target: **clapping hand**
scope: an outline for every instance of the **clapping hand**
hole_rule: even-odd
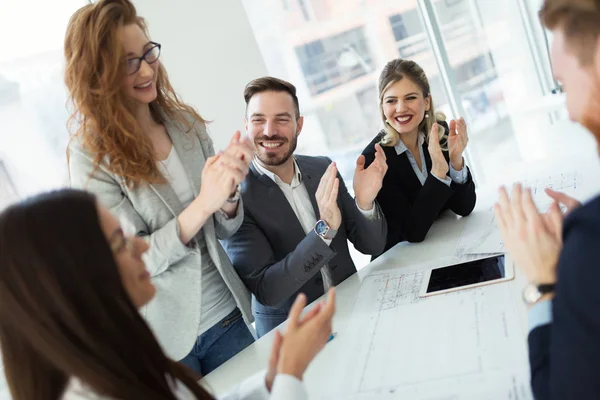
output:
[[[429,136],[428,150],[432,161],[431,173],[437,177],[441,179],[446,179],[449,169],[448,164],[442,152],[439,142],[438,128],[438,124],[434,123],[431,128]]]
[[[353,181],[353,185],[357,203],[362,210],[369,210],[373,208],[373,203],[382,186],[384,177],[387,171],[388,167],[386,160],[386,156],[382,148],[379,144],[375,144],[375,158],[369,167],[365,169],[365,158],[362,154],[357,159],[355,172]]]
[[[449,128],[448,145],[450,162],[454,170],[461,171],[464,165],[463,157],[463,153],[467,145],[468,141],[467,125],[463,118],[458,119],[460,120],[451,120],[449,124]]]
[[[337,203],[338,192],[340,183],[337,174],[337,169],[336,165],[333,161],[328,167],[321,179],[315,194],[316,199],[320,214],[320,219],[325,220],[331,229],[337,230],[341,224],[341,213]]]

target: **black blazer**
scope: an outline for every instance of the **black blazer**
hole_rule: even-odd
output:
[[[469,170],[466,184],[451,183],[450,187],[435,178],[430,172],[432,164],[426,141],[422,146],[429,177],[422,186],[411,166],[406,151],[398,156],[394,147],[383,147],[387,160],[388,170],[384,178],[382,188],[377,197],[377,201],[382,209],[386,218],[388,226],[388,232],[385,251],[402,241],[417,242],[423,241],[428,231],[438,216],[444,211],[449,209],[461,216],[465,216],[471,213],[476,203],[475,186]],[[379,142],[386,132],[381,131],[362,152],[366,159],[366,167],[373,162],[375,155],[375,144]],[[448,125],[442,121],[437,122],[448,131]],[[449,155],[447,151],[443,151],[444,157],[449,161]],[[440,143],[446,146],[445,140]]]
[[[600,253],[598,244],[600,239],[600,195],[573,212],[565,219],[563,231],[563,247],[558,264],[558,278],[555,298],[552,305],[553,313],[553,322],[534,329],[528,336],[532,389],[536,399],[600,399],[600,291],[598,287],[600,283]]]
[[[329,246],[313,231],[306,234],[284,194],[274,181],[265,175],[261,175],[251,164],[251,170],[241,185],[241,194],[244,206],[244,219],[241,228],[223,243],[225,249],[241,279],[253,295],[253,312],[256,320],[273,328],[286,319],[292,304],[299,292],[306,294],[309,303],[324,294],[324,285],[319,271],[326,263],[330,267],[333,284],[337,285],[357,271],[349,252],[348,239],[357,249],[365,254],[379,254],[383,251],[387,229],[386,222],[377,204],[375,218],[369,219],[363,216],[356,206],[355,201],[349,194],[340,175],[338,203],[342,216],[342,222],[335,237]],[[317,219],[319,215],[315,194],[321,178],[332,161],[328,158],[296,155],[296,159]]]

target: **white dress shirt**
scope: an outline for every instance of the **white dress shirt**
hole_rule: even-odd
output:
[[[394,147],[396,151],[397,155],[407,152],[408,159],[417,177],[422,185],[424,185],[428,175],[423,149],[422,147],[425,140],[425,136],[421,131],[418,136],[418,146],[421,162],[421,168],[419,168],[412,153],[401,140]],[[460,171],[456,171],[449,162],[449,168],[450,178],[446,177],[439,177],[434,174],[433,176],[450,187],[452,181],[453,181],[459,184],[464,184],[467,180],[467,169],[463,167]]]
[[[310,198],[309,194],[303,181],[301,172],[294,158],[294,172],[292,182],[288,184],[282,181],[277,175],[263,167],[255,158],[252,163],[258,172],[267,176],[276,183],[283,193],[299,221],[306,235],[314,229],[317,219]],[[321,270],[325,293],[332,285],[331,272],[327,264]],[[374,218],[375,214],[375,207],[365,211],[356,205],[363,215],[368,218]],[[325,243],[329,246],[333,240],[322,238]]]

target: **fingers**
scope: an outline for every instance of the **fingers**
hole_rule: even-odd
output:
[[[577,199],[573,198],[562,192],[555,191],[549,188],[545,188],[545,193],[554,200],[565,205],[569,211],[574,208],[579,206],[581,204]]]
[[[235,132],[231,139],[228,147],[231,146],[233,146],[239,142],[241,137],[241,133],[239,130]]]
[[[300,322],[300,325],[311,320],[311,319],[321,311],[322,305],[321,303],[316,303],[308,312],[302,316],[302,318]]]
[[[328,167],[321,179],[319,185],[317,189],[316,195],[317,201],[319,198],[323,199],[327,199],[332,189],[333,181],[337,174],[337,169],[334,161]]]
[[[438,125],[439,124],[435,123],[432,126],[429,136],[429,139],[428,148],[431,156],[441,154],[441,150],[439,142]]]
[[[374,163],[379,170],[385,174],[388,168],[386,155],[382,148],[378,143],[375,148],[376,148],[375,159]]]
[[[449,124],[449,129],[451,137],[452,136],[457,134],[456,130],[457,126],[457,124],[456,120],[452,119]]]
[[[331,206],[337,206],[337,202],[339,187],[339,178],[336,177],[333,183],[331,191],[330,190],[328,201]]]
[[[272,346],[271,354],[269,358],[269,370],[276,370],[280,352],[282,341],[282,336],[278,329],[275,330],[273,345]]]
[[[522,208],[522,187],[520,183],[514,185],[511,195],[510,208],[513,222],[518,223],[526,221],[525,215]]]
[[[236,131],[229,144],[225,151],[225,153],[230,155],[243,161],[249,166],[254,154],[254,150],[248,138],[246,137],[241,137],[240,131]]]
[[[540,224],[541,220],[541,217],[536,207],[532,197],[531,189],[527,187],[524,192],[522,199],[522,207],[525,216],[528,222],[535,224]]]
[[[364,170],[365,162],[366,162],[365,157],[365,156],[361,154],[357,159],[356,164],[356,172]]]
[[[239,158],[227,153],[223,153],[220,158],[220,163],[231,168],[239,170],[244,176],[248,173],[249,167],[247,163],[243,161]]]
[[[331,320],[335,312],[336,293],[335,288],[331,288],[328,292],[328,296],[324,306],[323,306],[319,317],[325,320]]]
[[[502,186],[499,189],[499,198],[498,207],[502,222],[503,225],[507,227],[512,225],[512,215],[510,209],[510,204],[506,188]]]
[[[297,297],[292,306],[289,313],[287,329],[290,330],[294,330],[298,327],[300,314],[306,305],[306,296],[301,292]]]
[[[562,213],[559,206],[557,202],[553,202],[550,207],[548,212],[549,218],[549,222],[551,223],[553,232],[554,232],[555,236],[558,241],[562,242],[562,230],[563,218]]]

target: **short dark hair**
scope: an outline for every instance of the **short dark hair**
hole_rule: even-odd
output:
[[[296,93],[296,87],[291,83],[281,79],[269,76],[267,76],[252,80],[252,81],[247,84],[244,90],[244,98],[246,105],[246,113],[248,104],[251,98],[256,94],[267,91],[286,92],[292,97],[295,106],[296,118],[300,118],[299,102]]]

